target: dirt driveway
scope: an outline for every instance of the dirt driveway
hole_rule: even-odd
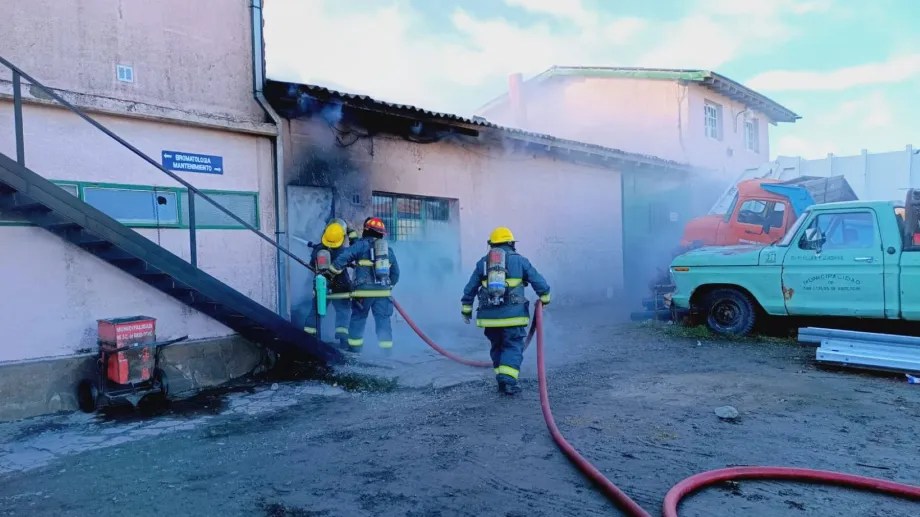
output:
[[[439,360],[405,336],[395,362],[375,362],[384,376],[399,377],[395,389],[383,382],[377,391],[357,392],[301,381],[259,386],[233,393],[206,395],[154,417],[97,417],[77,413],[0,425],[0,515],[82,515],[427,516],[574,516],[619,514],[559,453],[547,434],[539,409],[532,350],[528,352],[523,395],[514,401],[496,394],[490,374]],[[598,325],[599,315],[562,311],[548,316],[550,394],[558,423],[568,439],[628,494],[656,515],[666,490],[680,479],[700,471],[732,465],[786,465],[838,470],[920,484],[920,445],[916,437],[920,415],[920,387],[900,379],[814,369],[813,350],[788,341],[731,342],[682,336],[667,328],[613,323]],[[682,505],[683,516],[776,515],[914,516],[920,514],[920,504],[834,488],[783,483],[745,482],[702,492]],[[443,330],[441,338],[459,332],[452,349],[485,357],[482,341],[469,327]],[[712,410],[728,404],[741,413],[735,421],[721,421]]]

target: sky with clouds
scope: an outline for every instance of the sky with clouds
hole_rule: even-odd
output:
[[[470,116],[474,110],[506,89],[508,73],[521,72],[528,78],[554,65],[627,66],[710,69],[764,93],[804,117],[796,123],[771,127],[771,154],[822,157],[828,153],[845,154],[899,150],[909,143],[920,147],[920,5],[916,0],[329,0],[265,0],[267,76],[272,79],[315,84],[433,110]]]

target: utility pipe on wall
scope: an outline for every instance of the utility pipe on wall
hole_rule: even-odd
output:
[[[274,149],[273,154],[274,173],[273,175],[275,228],[275,241],[288,248],[286,228],[286,211],[282,207],[286,200],[283,172],[283,159],[284,161],[282,130],[282,119],[269,104],[263,95],[265,65],[264,56],[263,21],[262,0],[251,0],[252,40],[253,94],[260,106],[271,119],[277,130],[276,134],[273,138]],[[290,319],[290,309],[288,299],[288,262],[280,250],[276,250],[277,288],[277,307],[276,312],[283,318]]]

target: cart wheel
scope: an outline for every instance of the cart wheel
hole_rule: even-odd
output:
[[[169,384],[167,375],[163,369],[157,368],[154,372],[154,378],[161,387],[161,394],[163,399],[167,399],[169,392]]]
[[[98,389],[92,381],[88,380],[82,380],[78,387],[78,404],[80,409],[85,412],[90,413],[94,412],[97,408],[99,397]]]
[[[278,359],[278,355],[274,352],[270,350],[263,348],[263,352],[265,359],[264,363],[265,371],[271,371],[277,363]]]

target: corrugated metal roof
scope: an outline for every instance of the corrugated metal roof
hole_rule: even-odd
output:
[[[538,83],[557,77],[590,77],[647,79],[695,82],[727,97],[742,103],[749,107],[760,110],[777,122],[794,122],[802,117],[792,111],[761,94],[720,74],[708,70],[622,67],[554,66],[526,81],[531,84]],[[479,111],[484,111],[499,103],[504,102],[509,94],[505,93],[483,106]]]
[[[468,118],[453,114],[437,112],[410,105],[386,102],[364,95],[344,92],[317,85],[290,83],[269,80],[264,94],[273,105],[280,101],[278,91],[285,91],[288,96],[293,90],[323,103],[337,103],[355,108],[441,123],[447,125],[477,129],[487,129],[502,133],[505,137],[524,142],[594,155],[605,161],[611,160],[685,171],[698,170],[688,164],[664,159],[654,156],[628,152],[595,144],[559,138],[550,135],[525,131],[520,129],[497,125],[481,117]]]

